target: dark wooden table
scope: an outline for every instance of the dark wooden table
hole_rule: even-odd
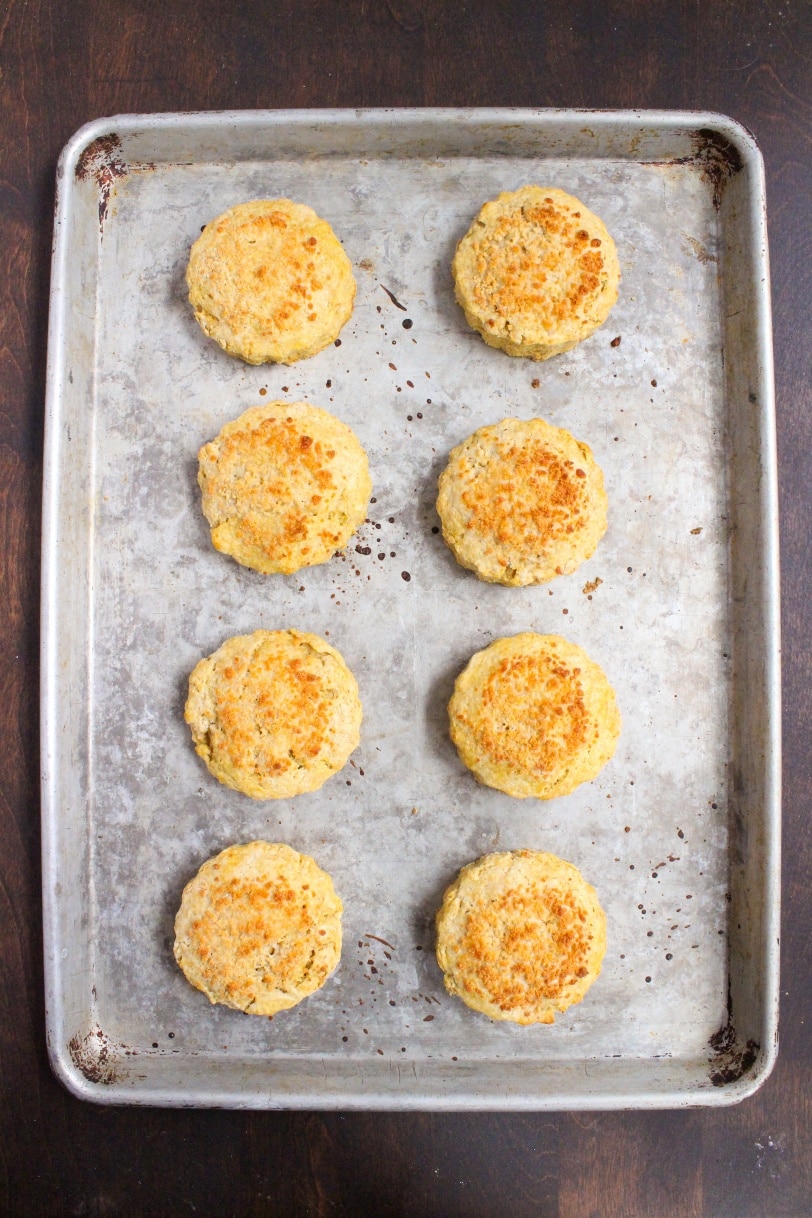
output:
[[[0,468],[2,596],[0,674],[0,1212],[11,1215],[374,1215],[599,1218],[801,1218],[812,1213],[812,1053],[806,1023],[812,997],[812,764],[812,632],[809,621],[812,489],[812,12],[809,0],[535,0],[197,0],[6,0],[0,7],[0,210],[3,238],[0,272]],[[737,1107],[716,1111],[526,1115],[366,1115],[105,1109],[75,1101],[50,1074],[45,1050],[42,976],[38,767],[39,530],[49,266],[56,159],[69,135],[91,118],[123,112],[240,108],[398,106],[408,105],[704,108],[730,114],[753,131],[766,158],[773,279],[782,527],[785,737],[783,974],[780,1053],[777,1067],[760,1092]]]

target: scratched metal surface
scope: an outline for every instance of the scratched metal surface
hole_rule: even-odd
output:
[[[765,931],[775,914],[775,671],[758,666],[747,638],[775,647],[771,491],[769,348],[765,348],[766,253],[758,247],[758,158],[741,132],[745,161],[730,178],[704,155],[688,117],[535,115],[413,114],[393,115],[240,115],[111,120],[77,136],[62,159],[51,326],[44,575],[44,879],[49,1046],[56,1071],[76,1093],[105,1102],[360,1107],[599,1107],[727,1102],[755,1087],[771,1066],[776,954]],[[575,863],[596,887],[608,918],[604,971],[583,1002],[545,1028],[492,1023],[446,995],[433,953],[433,913],[459,867],[490,850],[547,849]],[[194,753],[182,713],[189,670],[231,634],[290,626],[328,636],[358,677],[364,710],[362,741],[350,764],[317,793],[259,804],[216,783]],[[249,405],[306,398],[350,423],[368,452],[375,486],[369,519],[339,558],[291,577],[263,577],[212,550],[196,487],[196,450]],[[345,904],[342,964],[321,992],[270,1022],[213,1006],[186,982],[172,959],[172,924],[182,887],[207,857],[231,843],[260,837],[291,843],[328,869]],[[489,587],[458,567],[438,535],[434,488],[450,448],[483,423],[540,415],[590,443],[606,477],[610,525],[595,555],[574,574],[534,589]],[[472,653],[496,637],[528,629],[566,634],[602,664],[616,689],[625,727],[616,756],[595,781],[552,803],[520,801],[476,785],[449,744],[445,708],[455,676]],[[485,347],[455,305],[448,263],[482,201],[530,181],[570,190],[602,217],[617,243],[623,275],[619,301],[605,327],[571,353],[537,365]],[[228,357],[199,331],[184,296],[189,246],[206,222],[236,201],[279,195],[307,202],[332,223],[352,261],[358,285],[355,311],[338,344],[293,367],[250,367]],[[746,382],[760,397],[752,420],[731,403]],[[734,333],[725,317],[740,296],[750,329]],[[736,593],[743,563],[760,576]],[[761,911],[742,931],[742,908]],[[738,505],[762,495],[754,516]]]

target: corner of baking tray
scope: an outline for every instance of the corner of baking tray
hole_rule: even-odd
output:
[[[109,117],[102,117],[91,121],[79,128],[63,147],[57,163],[57,183],[74,174],[79,166],[82,158],[95,143],[112,135],[117,124],[117,119]]]
[[[763,176],[763,158],[754,134],[739,121],[729,116],[715,112],[698,112],[685,114],[694,128],[697,139],[703,141],[708,149],[713,149],[717,155],[727,162],[731,173],[746,167],[757,174],[759,178]]]
[[[121,1047],[113,1043],[97,1025],[76,1033],[66,1042],[64,1036],[56,1038],[52,1027],[48,1029],[47,1046],[50,1065],[55,1077],[75,1098],[92,1103],[108,1105],[122,1103],[122,1087],[131,1081],[130,1070],[121,1052]]]

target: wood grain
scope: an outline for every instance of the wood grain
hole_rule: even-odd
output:
[[[0,9],[0,215],[3,239],[0,272],[0,565],[4,611],[0,616],[0,1206],[2,1215],[341,1215],[545,1218],[804,1218],[812,1212],[812,1090],[810,917],[812,913],[812,632],[810,628],[812,481],[812,19],[804,0],[586,0],[581,5],[523,0],[241,0],[176,0],[8,0]],[[536,1115],[304,1114],[102,1109],[73,1100],[49,1073],[44,1037],[39,848],[38,752],[39,534],[49,261],[56,158],[64,142],[85,120],[119,112],[232,108],[373,105],[656,107],[718,110],[743,121],[761,144],[768,172],[780,458],[785,707],[785,816],[782,1047],[775,1073],[755,1097],[726,1111]]]

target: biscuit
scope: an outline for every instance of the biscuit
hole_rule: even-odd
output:
[[[459,563],[486,581],[516,586],[542,583],[574,570],[594,552],[607,527],[607,503],[602,472],[588,447],[566,431],[537,418],[526,421],[510,419],[479,429],[453,450],[440,478],[437,506],[445,539]]]
[[[190,727],[196,750],[218,781],[257,800],[285,798],[315,790],[343,767],[359,741],[362,712],[356,681],[338,651],[316,635],[290,630],[273,631],[259,630],[252,634],[231,637],[215,653],[199,662],[190,676],[185,718]]]
[[[249,201],[232,207],[207,225],[192,247],[186,275],[190,302],[201,328],[227,352],[255,365],[267,362],[290,364],[314,354],[333,342],[352,313],[356,288],[350,261],[329,224],[308,206],[283,199]]]
[[[457,247],[452,266],[456,296],[470,326],[489,344],[515,356],[542,360],[571,349],[604,323],[617,298],[620,270],[615,245],[604,224],[576,198],[559,189],[527,186],[486,203]]]
[[[550,799],[571,793],[578,785],[595,777],[614,753],[622,725],[613,690],[601,668],[578,646],[560,637],[529,632],[499,639],[474,655],[458,678],[449,704],[450,734],[462,760],[480,782],[518,798]]]
[[[372,487],[366,454],[350,428],[328,412],[305,402],[289,403],[278,401],[251,408],[224,426],[217,437],[200,449],[198,481],[202,492],[202,509],[210,526],[213,546],[243,565],[265,573],[292,573],[303,567],[323,563],[342,547],[365,518]]]
[[[575,866],[548,853],[520,850],[488,855],[464,867],[445,894],[437,919],[437,956],[448,992],[493,1020],[509,1020],[519,1024],[554,1023],[554,1014],[580,1002],[599,974],[606,947],[605,916],[594,889],[585,881]]]
[[[340,959],[342,904],[328,875],[309,857],[284,844],[257,841],[231,846],[203,864],[195,877],[185,886],[175,922],[174,956],[189,982],[214,1002],[255,1015],[271,1016],[294,1005],[323,986]]]

